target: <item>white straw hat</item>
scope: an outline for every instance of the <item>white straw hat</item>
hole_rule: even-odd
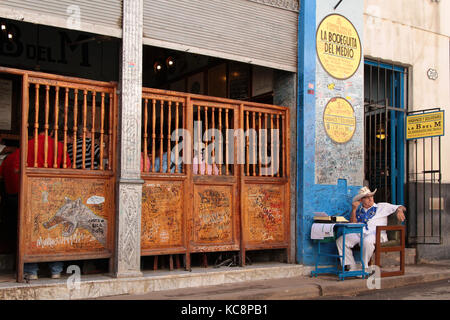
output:
[[[353,202],[358,201],[362,198],[368,196],[372,196],[376,193],[377,189],[375,189],[372,193],[369,188],[364,186],[364,187],[361,188],[358,193],[353,199]]]

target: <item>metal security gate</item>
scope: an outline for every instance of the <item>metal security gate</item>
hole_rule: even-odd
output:
[[[122,22],[123,0],[99,0],[95,1],[85,0],[74,1],[66,0],[30,0],[26,1],[18,0],[2,0],[0,3],[0,17],[8,19],[15,20],[37,24],[88,32],[121,38],[122,34]],[[27,37],[23,33],[22,37]],[[46,50],[42,48],[39,50]],[[29,49],[27,48],[27,54]]]
[[[193,0],[188,1],[180,0],[146,0],[143,4],[143,44],[161,47],[247,63],[293,72],[297,72],[297,37],[299,0],[285,1],[235,0],[211,0],[207,1]]]
[[[375,202],[389,202],[399,204],[405,204],[404,197],[405,167],[405,145],[404,118],[407,107],[405,84],[407,80],[407,73],[405,68],[371,61],[365,61],[365,178],[365,184],[368,184],[371,190],[377,189],[375,196]]]
[[[442,178],[441,167],[441,136],[409,140],[407,146],[409,163],[411,163],[408,169],[407,184],[407,188],[408,202],[410,207],[408,213],[408,242],[415,244],[442,244],[442,225],[441,221],[444,204],[444,199],[441,190],[441,182]],[[418,115],[437,111],[441,110],[438,108],[408,112],[408,115]]]

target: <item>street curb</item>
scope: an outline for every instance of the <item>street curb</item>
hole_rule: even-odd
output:
[[[201,300],[205,299],[218,300],[234,300],[238,301],[259,300],[298,300],[299,297],[304,298],[314,298],[320,296],[321,288],[316,284],[306,284],[295,287],[287,288],[283,288],[273,287],[256,290],[250,290],[247,292],[243,292],[236,296],[235,294],[232,299],[228,295],[220,296],[213,296],[210,298],[203,298],[199,299],[194,296],[193,300]]]
[[[194,294],[191,298],[195,300],[201,299],[214,300],[297,300],[323,298],[337,296],[342,298],[370,291],[368,284],[373,283],[374,278],[364,279],[351,278],[341,281],[334,277],[315,278],[308,276],[313,268],[299,265],[288,265],[280,268],[275,266],[241,270],[237,269],[225,271],[212,270],[208,272],[168,274],[156,276],[148,275],[143,277],[122,279],[105,278],[82,281],[80,290],[71,290],[67,288],[65,278],[55,283],[51,280],[45,283],[25,284],[12,283],[4,284],[0,289],[0,300],[7,299],[91,299],[124,295],[129,296],[140,295],[161,291],[160,299],[164,299],[165,291],[176,289],[205,287],[212,287],[224,284],[238,284],[251,283],[255,281],[266,281],[262,287],[245,287],[237,294],[230,295],[226,292],[215,295],[203,296]],[[380,278],[381,289],[389,289],[411,285],[450,279],[450,264],[437,266],[432,265],[412,266],[405,275],[392,277]],[[280,283],[277,279],[291,279],[294,281],[284,281]],[[172,295],[171,299],[178,299]]]
[[[413,275],[407,275],[391,277],[381,278],[381,284],[379,289],[389,289],[411,285],[436,281],[450,279],[450,271],[428,273]],[[354,295],[365,292],[371,291],[376,289],[370,289],[367,285],[367,281],[371,281],[371,279],[361,279],[356,281],[341,282],[336,284],[329,284],[321,285],[321,295],[316,297],[351,295]]]
[[[295,286],[278,286],[273,284],[269,287],[262,289],[251,289],[232,296],[226,294],[208,297],[201,295],[202,298],[194,296],[193,300],[203,299],[214,300],[302,300],[322,298],[337,296],[341,297],[345,300],[345,296],[350,296],[375,290],[368,288],[367,283],[368,279],[348,279],[344,281],[312,278],[305,278],[305,283]],[[381,289],[389,289],[411,285],[437,281],[446,279],[450,279],[450,270],[447,272],[440,272],[436,271],[431,273],[406,275],[393,277],[381,278]],[[167,298],[164,295],[161,299]]]
[[[218,292],[212,295],[208,295],[208,292],[193,292],[192,299],[197,300],[270,300],[302,300],[338,297],[345,299],[345,297],[353,296],[367,292],[374,291],[368,287],[368,281],[372,282],[375,278],[365,279],[361,279],[351,278],[341,281],[336,278],[319,278],[304,276],[300,278],[292,278],[292,283],[287,285],[285,281],[277,282],[267,283],[265,287],[253,289],[254,288],[243,289],[237,293],[225,292],[221,294],[220,289],[215,288]],[[379,289],[389,289],[411,285],[450,279],[450,269],[432,270],[428,268],[422,270],[418,269],[413,270],[408,274],[400,276],[381,278]],[[153,300],[166,299],[171,297],[177,299],[185,297],[184,293],[179,296],[176,293],[164,293],[159,297],[148,297]]]

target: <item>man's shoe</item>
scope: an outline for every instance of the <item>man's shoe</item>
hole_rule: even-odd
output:
[[[61,277],[61,273],[54,273],[56,274],[52,274],[51,277],[53,279],[60,279]]]
[[[24,277],[26,280],[37,280],[38,278],[37,274],[25,274]]]

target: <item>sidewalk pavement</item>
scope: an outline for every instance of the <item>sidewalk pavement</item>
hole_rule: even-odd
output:
[[[131,300],[239,300],[295,300],[308,299],[331,296],[350,296],[373,289],[369,289],[366,279],[349,278],[343,281],[339,281],[336,275],[321,275],[317,277],[303,276],[287,278],[255,281],[194,288],[188,288],[155,292],[142,295],[128,295],[104,297],[99,299]],[[441,280],[450,279],[450,260],[431,262],[426,264],[406,265],[405,275],[381,278],[380,289],[387,289]]]
[[[12,276],[0,278],[0,300],[29,299],[35,300],[48,299],[91,299],[154,300],[278,300],[308,299],[331,296],[346,296],[353,295],[369,290],[367,279],[361,279],[351,278],[341,281],[334,275],[320,275],[316,278],[310,277],[310,271],[314,268],[307,266],[277,263],[257,264],[245,267],[195,268],[190,272],[184,270],[164,271],[144,271],[142,277],[130,278],[116,278],[106,275],[81,275],[81,280],[78,287],[74,286],[72,275],[65,275],[60,279],[52,279],[44,278],[28,283],[15,283]],[[386,289],[441,280],[450,279],[450,260],[410,265],[406,265],[404,276],[381,278],[381,289]]]

